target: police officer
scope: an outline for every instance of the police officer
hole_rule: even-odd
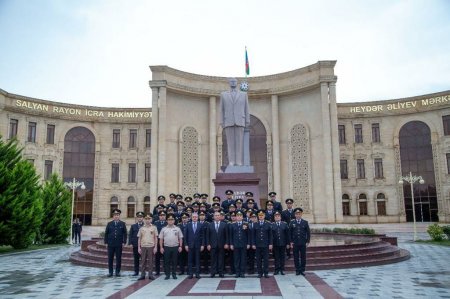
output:
[[[107,244],[108,252],[108,266],[109,272],[108,277],[112,277],[113,273],[113,266],[114,254],[116,258],[116,268],[115,274],[118,278],[120,275],[121,265],[122,249],[124,244],[125,246],[127,239],[127,231],[125,222],[121,221],[120,218],[121,211],[118,209],[113,209],[113,220],[108,223],[105,230],[104,243]]]
[[[295,218],[293,206],[293,199],[289,198],[285,200],[286,206],[287,204],[287,209],[282,211],[281,216],[282,221],[286,222],[288,225],[288,227],[291,221],[291,220]],[[288,259],[292,258],[291,257],[291,252],[290,248],[286,248],[286,254]]]
[[[274,206],[274,210],[281,212],[282,212],[282,206],[280,202],[278,201],[277,201],[276,197],[277,193],[272,191],[268,194],[269,196],[269,200],[273,202]]]
[[[251,192],[249,191],[245,193],[246,200],[244,204],[243,205],[244,208],[249,209],[253,209],[257,210],[259,209],[257,204],[255,203],[254,198],[254,194]],[[250,200],[251,202],[250,206],[249,207]]]
[[[209,272],[209,268],[210,252],[207,250],[203,250],[200,255],[200,262],[202,270],[203,273],[208,274]],[[202,228],[202,233],[204,237],[205,241],[205,247],[206,245],[206,237],[209,224],[206,220],[206,215],[205,211],[201,210],[199,213],[199,223]],[[199,205],[203,205],[203,202],[202,204]]]
[[[301,275],[305,276],[306,262],[306,248],[310,242],[310,230],[308,222],[302,218],[303,209],[301,208],[294,209],[295,219],[291,220],[290,227],[290,235],[291,247],[293,247],[294,262],[296,270],[296,275]],[[301,258],[299,262],[299,260],[299,253]]]
[[[288,250],[290,246],[289,227],[287,223],[281,220],[281,213],[277,210],[274,215],[276,221],[272,224],[273,244],[273,250],[275,261],[275,269],[274,276],[279,274],[284,275],[285,258],[285,253],[287,248]]]
[[[247,258],[248,264],[247,262],[248,269],[248,273],[250,274],[254,274],[255,266],[255,250],[252,245],[247,251]],[[249,229],[249,234],[253,236],[254,234],[254,228],[255,224],[257,221],[257,214],[255,211],[251,211],[250,216],[250,221],[248,221]]]
[[[274,220],[274,211],[275,213],[274,207],[274,203],[270,200],[266,202],[265,220],[270,221],[268,222],[273,222]]]
[[[169,202],[166,206],[166,208],[170,207],[174,208],[173,209],[175,213],[177,209],[176,201],[175,203],[176,198],[176,194],[172,193],[169,196]]]
[[[163,207],[161,208],[164,209],[166,208],[164,204],[165,200],[166,199],[164,195],[159,195],[158,198],[158,205],[156,205],[153,211],[153,215],[158,215],[159,211],[158,210],[159,207]]]
[[[225,213],[228,213],[229,211],[229,206],[230,204],[234,204],[233,196],[234,192],[231,190],[226,190],[225,195],[226,193],[226,199],[222,202],[221,206]]]
[[[180,271],[179,275],[184,275],[188,260],[188,254],[183,245],[183,247],[181,252],[179,255],[178,262]],[[178,225],[182,232],[184,232],[187,226],[189,219],[189,214],[185,212],[183,212],[181,216],[181,221]]]
[[[251,241],[251,237],[249,234],[248,223],[245,223],[242,221],[243,217],[243,213],[239,211],[236,214],[236,223],[231,224],[230,233],[230,248],[233,252],[234,266],[236,273],[235,278],[241,277],[243,278],[245,277],[246,263],[246,252],[250,247]]]
[[[165,227],[167,225],[166,218],[166,213],[163,211],[161,211],[158,216],[159,218],[159,220],[155,221],[154,224],[157,228],[158,234],[158,237],[163,227]],[[155,269],[156,275],[160,275],[160,263],[163,256],[160,250],[160,245],[159,240],[158,238],[157,251],[157,252],[155,256]]]
[[[137,223],[133,224],[130,229],[129,233],[129,237],[128,244],[133,246],[134,268],[134,272],[133,276],[138,276],[139,274],[139,265],[140,255],[138,251],[139,247],[138,246],[138,235],[139,229],[144,225],[143,216],[144,218],[144,213],[140,211],[136,213]]]
[[[263,210],[259,210],[257,214],[258,216],[258,221],[254,224],[253,235],[253,248],[256,252],[256,261],[258,273],[258,278],[260,278],[264,275],[265,278],[268,278],[268,268],[269,250],[272,250],[273,238],[272,233],[271,226],[270,222],[266,221],[265,218],[266,215]]]

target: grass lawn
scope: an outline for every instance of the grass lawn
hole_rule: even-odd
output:
[[[437,245],[446,246],[450,246],[450,240],[435,241],[431,240],[418,240],[415,242],[421,243]]]
[[[65,246],[69,246],[66,244],[49,244],[45,245],[32,245],[27,248],[23,249],[15,249],[11,246],[0,246],[0,255],[3,254],[10,253],[23,252],[41,249],[51,248]]]

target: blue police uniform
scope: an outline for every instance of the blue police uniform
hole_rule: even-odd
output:
[[[121,268],[122,247],[127,241],[127,231],[125,222],[119,220],[117,221],[112,221],[108,223],[105,230],[104,243],[107,244],[108,250],[108,262],[109,276],[112,276],[113,272],[113,265],[114,255],[116,258],[116,276],[119,276]]]
[[[271,228],[271,224],[267,221],[258,221],[254,224],[253,235],[253,243],[256,247],[256,260],[258,275],[259,278],[263,275],[268,278],[268,269],[269,249],[269,245],[272,245],[273,241],[273,237]]]
[[[293,219],[290,224],[290,239],[293,244],[293,248],[294,262],[296,270],[297,275],[301,274],[303,275],[305,271],[306,267],[306,244],[310,242],[310,230],[309,225],[307,220],[301,219],[299,220]],[[299,252],[300,254],[300,262],[299,259]]]

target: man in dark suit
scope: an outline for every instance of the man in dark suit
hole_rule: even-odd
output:
[[[231,190],[226,190],[225,195],[226,193],[226,199],[222,202],[221,207],[226,214],[229,212],[229,205],[234,204],[235,202],[233,198],[232,199],[234,192]]]
[[[284,275],[285,257],[286,248],[289,249],[290,245],[289,231],[289,227],[287,223],[281,220],[281,213],[278,211],[276,211],[274,216],[276,221],[272,224],[273,244],[273,249],[275,261],[275,269],[274,276],[279,274]]]
[[[230,248],[233,252],[234,266],[236,273],[235,278],[241,277],[244,278],[245,276],[246,262],[246,251],[250,248],[251,240],[251,236],[249,236],[249,232],[248,223],[243,223],[243,213],[239,211],[236,214],[236,222],[231,224],[230,231]]]
[[[269,196],[269,200],[273,202],[274,206],[274,210],[277,211],[282,212],[282,206],[280,202],[278,200],[277,202],[276,195],[277,195],[275,191],[274,193],[273,191],[268,194]]]
[[[265,220],[265,214],[263,210],[258,210],[258,221],[254,224],[253,235],[253,241],[252,246],[256,251],[256,261],[258,273],[258,278],[260,278],[264,275],[265,278],[268,278],[268,268],[269,250],[272,250],[273,237],[270,222]]]
[[[138,251],[139,247],[138,246],[138,235],[137,237],[140,228],[144,225],[143,216],[144,218],[144,213],[142,212],[138,212],[136,213],[137,223],[133,224],[130,229],[129,236],[128,244],[133,246],[134,268],[134,272],[133,276],[138,276],[139,274],[139,265],[140,255]]]
[[[296,275],[301,275],[305,276],[306,262],[306,249],[310,242],[310,230],[308,222],[302,218],[303,209],[299,208],[294,209],[295,219],[291,220],[290,227],[290,236],[291,246],[293,249],[294,260],[296,271]],[[299,261],[299,252],[301,257],[301,261]]]
[[[198,221],[198,213],[193,213],[191,217],[192,221],[186,226],[184,234],[185,240],[185,249],[188,253],[188,278],[191,279],[193,278],[193,271],[192,269],[195,265],[195,277],[200,279],[200,253],[204,250],[204,246],[205,242],[204,238],[202,225]]]
[[[182,251],[179,255],[178,262],[180,271],[179,275],[184,275],[187,264],[188,258],[188,254],[186,250],[184,245]],[[188,224],[189,219],[189,215],[185,212],[184,211],[181,215],[181,221],[178,225],[178,226],[183,233],[183,235]]]
[[[274,207],[274,203],[270,200],[266,202],[265,219],[265,220],[269,222],[273,222],[274,220],[274,214],[275,212]]]
[[[211,272],[210,277],[214,278],[216,274],[219,274],[219,277],[224,278],[224,261],[225,251],[228,247],[228,233],[227,224],[221,221],[220,220],[220,212],[214,212],[214,219],[208,226],[206,232],[206,240],[207,248],[211,253]]]
[[[108,277],[111,277],[113,274],[113,266],[114,254],[116,258],[116,268],[115,274],[118,278],[120,275],[121,265],[122,249],[124,244],[125,246],[127,239],[127,231],[125,222],[120,221],[120,217],[121,211],[118,209],[113,209],[113,220],[108,223],[105,230],[104,243],[107,244],[108,252],[108,266],[109,272]]]
[[[166,215],[165,211],[161,211],[158,216],[160,218],[154,222],[154,224],[157,228],[158,234],[158,236],[161,231],[163,227],[167,226]],[[160,275],[160,266],[161,260],[163,257],[163,255],[160,250],[159,238],[158,238],[157,251],[155,255],[155,269],[156,275]]]
[[[252,245],[247,251],[247,263],[248,273],[250,274],[254,274],[255,268],[255,250]],[[253,236],[254,234],[254,230],[255,224],[257,221],[257,213],[253,211],[250,214],[250,221],[248,221],[249,229],[249,234]]]

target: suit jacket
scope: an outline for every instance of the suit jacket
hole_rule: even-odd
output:
[[[137,235],[139,231],[139,230],[144,224],[142,221],[142,225],[139,225],[139,223],[136,223],[132,225],[131,226],[129,234],[129,237],[128,244],[134,246],[134,247],[138,247],[138,239]]]
[[[281,212],[282,221],[287,222],[285,223],[289,224],[291,220],[295,218],[294,209],[293,210],[292,208],[290,213],[288,209],[287,209]]]
[[[205,241],[204,230],[202,225],[198,220],[196,230],[194,233],[193,226],[193,222],[189,222],[185,228],[185,231],[183,232],[184,238],[184,244],[190,248],[196,248],[200,249],[200,247],[205,245]]]
[[[112,247],[117,247],[121,246],[127,242],[127,231],[125,222],[119,220],[116,225],[114,221],[110,221],[107,225],[105,230],[104,243]]]
[[[275,246],[285,246],[289,244],[290,240],[289,227],[287,223],[281,220],[279,225],[278,226],[277,222],[272,223],[273,244]]]
[[[267,247],[273,243],[273,238],[271,224],[265,220],[261,226],[259,219],[254,225],[253,234],[253,241],[252,245],[256,245],[256,247]]]
[[[289,224],[290,230],[290,240],[296,245],[305,245],[305,244],[310,242],[310,230],[309,225],[307,220],[301,219],[300,225],[296,219],[292,219],[290,225]]]
[[[227,242],[229,242],[228,237],[229,239],[228,233],[227,224],[222,221],[220,221],[218,232],[216,232],[215,224],[214,220],[213,222],[209,224],[206,231],[207,233],[206,244],[211,246],[213,248],[224,248],[224,245],[229,243]]]
[[[248,98],[247,93],[240,91],[236,87],[236,92],[226,91],[221,93],[220,102],[220,107],[221,111],[220,116],[220,123],[223,128],[235,126],[245,127],[249,125],[250,121],[249,111],[248,104]]]

